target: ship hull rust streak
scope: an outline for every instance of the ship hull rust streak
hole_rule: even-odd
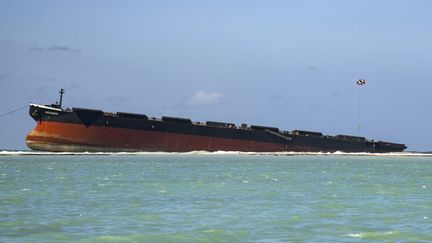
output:
[[[26,139],[28,147],[35,150],[74,152],[86,151],[90,152],[147,151],[184,152],[200,150],[205,151],[239,151],[272,152],[286,150],[285,146],[269,143],[253,141],[247,141],[231,139],[200,136],[152,131],[143,131],[131,129],[117,128],[94,126],[87,127],[83,125],[44,121],[39,123],[35,129],[28,135]]]

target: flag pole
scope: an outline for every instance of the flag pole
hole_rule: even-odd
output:
[[[361,130],[360,119],[360,96],[361,98],[360,93],[360,88],[361,90],[360,86],[362,85],[358,85],[358,103],[357,118],[357,123],[358,133],[359,135]]]
[[[360,117],[361,99],[361,86],[365,85],[366,84],[366,80],[364,79],[360,79],[356,81],[356,83],[358,87],[358,98],[357,121],[357,125],[358,133],[359,135],[361,130]]]

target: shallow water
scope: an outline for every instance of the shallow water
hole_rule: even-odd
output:
[[[132,155],[56,155],[0,156],[0,241],[11,242],[57,242],[61,241],[120,242],[333,242],[361,242],[365,241],[388,242],[432,242],[432,157],[304,155],[287,156],[234,154],[136,154]]]

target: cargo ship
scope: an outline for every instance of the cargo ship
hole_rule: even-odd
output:
[[[364,137],[348,135],[324,135],[320,132],[300,130],[284,131],[276,127],[243,124],[239,125],[218,121],[194,122],[187,118],[164,116],[160,118],[149,117],[143,114],[123,112],[105,112],[101,110],[84,108],[62,108],[63,90],[60,90],[60,101],[50,105],[30,104],[29,112],[31,117],[37,122],[36,126],[26,137],[27,146],[33,150],[60,152],[126,152],[149,151],[177,152],[200,151],[232,151],[255,152],[280,152],[284,151],[303,152],[368,152],[372,153],[401,152],[407,148],[404,144],[380,141],[369,140]]]

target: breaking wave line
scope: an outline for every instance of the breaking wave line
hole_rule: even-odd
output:
[[[212,152],[206,151],[177,152],[54,152],[34,151],[22,150],[24,151],[5,150],[0,151],[0,156],[14,156],[37,155],[85,155],[113,156],[150,155],[260,155],[283,156],[353,156],[395,156],[418,157],[432,157],[432,153],[412,152],[377,153],[355,152],[343,152],[339,151],[335,152],[252,152],[230,151],[216,151]]]

